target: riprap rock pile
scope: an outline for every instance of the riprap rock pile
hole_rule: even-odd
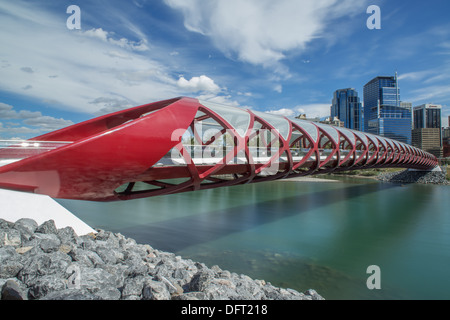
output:
[[[393,172],[379,175],[376,179],[387,182],[402,183],[412,183],[431,184],[446,185],[450,185],[450,182],[446,178],[444,172],[434,171],[421,171],[406,170],[399,172]]]
[[[13,223],[0,219],[0,286],[2,299],[29,300],[41,299],[46,300],[210,300],[218,299],[223,300],[237,299],[242,300],[283,300],[292,299],[301,300],[324,299],[312,289],[302,293],[289,289],[278,288],[262,280],[254,280],[247,276],[229,272],[216,266],[209,268],[205,264],[182,258],[174,254],[157,250],[148,245],[139,244],[134,240],[117,233],[100,230],[95,234],[79,236],[69,227],[57,229],[52,219],[39,225],[32,219],[21,219]]]

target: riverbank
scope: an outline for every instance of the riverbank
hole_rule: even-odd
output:
[[[157,250],[146,244],[138,244],[134,239],[125,237],[121,234],[98,229],[97,232],[78,237],[71,227],[57,229],[54,222],[50,220],[38,225],[33,219],[20,219],[14,223],[0,219],[0,284],[2,300],[320,300],[324,299],[314,290],[308,290],[302,293],[295,290],[276,287],[266,281],[252,279],[246,275],[233,273],[216,266],[208,267],[203,263],[185,259],[172,253]]]
[[[388,168],[384,169],[373,169],[349,171],[328,174],[330,177],[337,176],[346,176],[361,179],[370,179],[385,182],[400,183],[404,184],[411,183],[427,184],[446,185],[450,185],[449,177],[445,172],[433,171],[416,171],[408,169],[398,168]]]
[[[377,180],[385,182],[400,183],[404,184],[413,183],[425,184],[444,185],[450,185],[450,181],[448,181],[446,176],[443,172],[437,171],[419,171],[406,170],[399,172],[393,172],[381,174],[377,176]]]

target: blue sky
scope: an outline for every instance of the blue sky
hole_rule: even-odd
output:
[[[333,93],[337,88],[356,88],[362,100],[364,83],[379,75],[399,75],[402,101],[412,102],[414,106],[426,103],[442,104],[443,108],[443,126],[447,126],[450,107],[450,2],[442,0],[393,0],[389,1],[373,0],[191,0],[75,1],[12,1],[0,0],[0,139],[28,138],[113,111],[183,95],[255,110],[281,114],[292,117],[304,112],[309,117],[328,115]],[[377,5],[381,10],[381,29],[367,29],[366,22],[371,15],[366,12],[369,5]],[[65,11],[71,4],[80,7],[81,29],[69,29],[65,23],[72,14]]]

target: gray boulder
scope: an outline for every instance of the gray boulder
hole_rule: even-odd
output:
[[[25,292],[19,286],[16,281],[12,280],[8,280],[3,286],[1,290],[1,300],[27,300],[27,296]]]

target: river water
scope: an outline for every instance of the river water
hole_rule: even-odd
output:
[[[300,181],[286,180],[192,192],[121,202],[103,203],[63,200],[57,200],[73,213],[93,227],[121,233],[160,250],[173,252],[180,256],[204,263],[210,267],[216,265],[232,272],[245,274],[255,279],[263,279],[277,286],[303,291],[312,288],[327,299],[450,299],[450,186],[416,185],[403,185],[379,182],[371,179],[333,178],[337,181]],[[367,280],[372,274],[366,270],[373,265],[378,266],[381,289],[368,289]]]

